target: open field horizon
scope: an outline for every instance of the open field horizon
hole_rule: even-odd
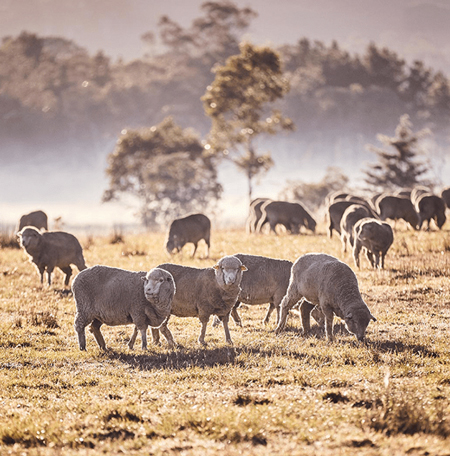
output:
[[[178,346],[170,351],[164,338],[158,347],[149,340],[148,351],[141,351],[139,337],[132,351],[126,344],[133,330],[132,326],[101,327],[109,350],[99,350],[91,333],[87,330],[87,352],[80,352],[74,327],[75,305],[71,292],[63,286],[63,273],[54,272],[52,286],[41,286],[37,272],[21,249],[3,248],[0,253],[0,380],[2,387],[0,406],[0,453],[16,455],[85,455],[116,454],[223,455],[307,454],[322,455],[449,455],[450,429],[450,356],[448,330],[450,315],[450,221],[440,230],[412,231],[397,223],[394,242],[386,257],[386,270],[373,270],[364,256],[360,270],[355,268],[350,252],[343,253],[339,237],[328,238],[323,223],[318,224],[317,234],[287,235],[249,235],[242,229],[213,230],[210,257],[206,259],[203,241],[198,248],[198,257],[191,259],[192,244],[169,260],[164,247],[165,233],[123,234],[123,242],[112,243],[113,236],[79,235],[87,265],[104,264],[135,271],[148,270],[166,261],[197,267],[211,267],[220,257],[240,252],[293,260],[308,252],[328,253],[346,262],[356,273],[363,298],[378,321],[369,324],[365,343],[358,343],[336,317],[334,344],[326,341],[323,330],[313,323],[312,335],[304,338],[299,317],[291,314],[284,332],[276,336],[274,314],[268,325],[261,323],[268,306],[241,306],[242,329],[230,321],[232,346],[226,344],[222,327],[213,327],[211,318],[206,334],[207,348],[198,345],[199,319],[171,317],[169,324]]]

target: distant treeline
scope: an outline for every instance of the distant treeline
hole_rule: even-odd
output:
[[[133,62],[114,61],[102,52],[92,55],[75,43],[62,37],[44,37],[25,32],[16,37],[4,37],[0,49],[0,131],[2,160],[7,160],[12,151],[17,156],[51,150],[61,153],[77,150],[84,155],[94,154],[116,139],[122,129],[155,125],[170,114],[182,127],[192,127],[204,135],[209,131],[210,121],[204,112],[200,98],[214,78],[212,69],[216,63],[224,63],[228,56],[237,53],[240,40],[255,13],[248,9],[228,9],[226,17],[216,14],[211,5],[187,30],[165,17],[160,20],[158,40],[151,32],[142,37],[152,52]],[[289,137],[303,141],[326,141],[330,144],[354,138],[359,145],[375,141],[376,134],[382,132],[392,133],[401,115],[407,113],[416,128],[430,127],[439,142],[448,126],[450,114],[450,86],[447,77],[418,61],[407,63],[393,51],[370,43],[363,55],[352,55],[340,48],[336,41],[329,45],[303,38],[293,45],[285,45],[277,49],[282,57],[291,88],[281,107],[284,113],[292,118],[297,130]],[[324,154],[333,152],[323,147]]]

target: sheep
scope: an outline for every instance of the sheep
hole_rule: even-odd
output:
[[[427,223],[427,230],[431,229],[430,228],[430,221],[433,219],[440,230],[444,224],[446,220],[446,214],[445,216],[446,206],[445,201],[440,197],[436,195],[426,193],[419,196],[416,202],[416,208],[419,214],[419,219],[418,228],[421,229],[423,222],[426,221]]]
[[[362,248],[365,251],[366,255],[372,266],[372,267],[384,269],[385,259],[386,254],[393,242],[394,238],[392,227],[387,223],[371,218],[365,218],[356,222],[353,228],[354,235],[353,256],[356,266],[360,268],[359,254]]]
[[[198,242],[203,239],[206,243],[206,256],[209,257],[211,223],[209,218],[203,214],[192,214],[185,217],[173,220],[170,226],[166,243],[166,248],[170,256],[175,248],[179,253],[186,243],[194,243],[194,250],[191,257],[194,257],[197,249]]]
[[[441,198],[443,199],[446,204],[447,208],[449,208],[450,210],[450,185],[449,187],[445,187],[441,192]]]
[[[74,325],[78,338],[80,350],[86,350],[86,343],[85,328],[89,325],[98,345],[101,349],[106,350],[106,345],[100,330],[102,323],[110,326],[135,324],[135,333],[128,343],[129,349],[133,348],[138,329],[141,334],[143,350],[147,349],[146,331],[148,326],[158,327],[169,317],[176,288],[172,275],[167,271],[157,268],[152,269],[147,272],[135,272],[113,267],[97,265],[80,272],[75,278],[72,285],[72,290],[77,310]]]
[[[17,231],[21,231],[24,227],[29,226],[33,226],[41,230],[43,229],[48,230],[48,218],[45,212],[41,210],[37,210],[21,216],[18,227]]]
[[[402,219],[407,222],[416,230],[418,226],[419,218],[418,214],[415,209],[414,206],[409,198],[401,197],[390,195],[384,195],[376,201],[377,210],[379,214],[379,218],[383,221],[390,219],[395,220]]]
[[[353,248],[353,227],[355,223],[359,220],[363,218],[370,217],[371,213],[368,208],[360,204],[353,204],[346,209],[343,214],[341,220],[340,225],[342,248],[343,246],[343,252],[347,252],[347,241]]]
[[[269,200],[268,198],[258,198],[253,200],[250,204],[249,210],[249,214],[246,223],[246,233],[255,233],[260,219],[262,215],[261,208],[262,204]],[[266,220],[261,223],[261,228],[265,224],[267,220]]]
[[[358,203],[352,201],[342,200],[341,201],[337,201],[329,205],[326,215],[328,228],[328,234],[329,238],[332,238],[333,229],[341,236],[341,230],[340,225],[342,217],[346,209],[351,206]],[[370,206],[368,202],[365,206],[370,212],[371,216],[376,217],[377,215]]]
[[[51,286],[51,274],[56,266],[65,273],[65,278],[64,285],[68,286],[72,271],[71,264],[76,265],[79,271],[86,269],[82,248],[76,237],[69,233],[60,231],[45,232],[41,233],[36,227],[27,226],[17,233],[19,238],[20,245],[24,248],[30,259],[36,266],[40,274],[41,283],[43,283],[44,272],[47,271],[48,281],[48,285]]]
[[[292,268],[288,290],[281,304],[280,320],[275,331],[278,335],[285,327],[288,312],[298,301],[302,300],[300,310],[304,335],[308,334],[310,330],[310,312],[316,304],[325,316],[325,329],[328,340],[333,342],[333,318],[334,314],[345,320],[347,330],[355,335],[358,341],[364,340],[366,328],[371,320],[376,321],[361,296],[356,275],[348,265],[333,256],[320,253],[308,253],[298,258]]]
[[[198,341],[201,345],[206,346],[205,337],[207,324],[211,315],[217,315],[223,323],[226,342],[232,344],[231,338],[228,326],[230,311],[236,303],[239,293],[243,272],[248,269],[236,256],[225,256],[220,259],[216,265],[208,268],[197,268],[168,263],[162,264],[157,267],[168,271],[173,275],[177,289],[173,302],[171,314],[180,317],[199,317],[202,327]],[[167,326],[168,320],[159,328],[169,343],[175,343],[171,333]],[[159,341],[159,335],[157,330],[152,333],[157,344]]]
[[[258,224],[257,231],[260,231],[266,217],[272,231],[277,234],[275,228],[277,224],[281,224],[285,226],[287,230],[298,235],[301,225],[315,233],[316,222],[301,204],[297,203],[292,203],[284,201],[276,201],[268,200],[261,207],[262,216]]]

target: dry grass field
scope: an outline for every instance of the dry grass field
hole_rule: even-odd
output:
[[[314,325],[311,337],[304,338],[298,316],[290,315],[285,333],[275,336],[275,318],[265,327],[262,322],[267,306],[242,307],[243,328],[229,322],[234,346],[225,345],[223,328],[208,325],[206,349],[197,344],[200,327],[199,319],[171,318],[170,327],[179,346],[171,352],[163,339],[159,347],[150,342],[148,351],[141,351],[139,337],[133,352],[125,345],[134,327],[101,327],[109,350],[100,352],[91,333],[87,330],[87,351],[81,353],[73,326],[75,307],[71,292],[63,287],[63,274],[55,272],[52,287],[41,286],[37,272],[21,249],[0,249],[0,455],[102,455],[107,454],[150,455],[351,455],[450,455],[450,222],[441,231],[421,232],[399,229],[386,259],[386,270],[372,271],[363,257],[361,271],[355,270],[351,254],[342,254],[340,239],[326,237],[324,227],[317,235],[247,235],[243,230],[212,232],[211,258],[190,259],[191,244],[170,261],[198,267],[209,267],[223,255],[243,252],[293,260],[307,252],[326,252],[347,262],[356,272],[364,299],[378,320],[369,324],[366,343],[358,343],[336,318],[336,341],[328,344],[321,329]],[[163,234],[124,235],[124,242],[112,244],[110,237],[80,237],[88,265],[105,264],[132,270],[147,270],[167,260]],[[197,253],[204,256],[203,242]]]

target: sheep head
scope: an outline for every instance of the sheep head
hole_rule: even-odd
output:
[[[213,267],[215,270],[216,278],[221,288],[228,288],[234,285],[238,285],[239,287],[242,277],[242,273],[248,269],[237,257],[233,256],[226,256],[221,258],[217,264]]]
[[[144,283],[144,294],[148,302],[154,305],[158,313],[170,314],[172,303],[176,289],[173,277],[169,272],[159,268],[154,268],[147,273],[142,279]]]
[[[42,235],[38,229],[34,227],[30,226],[26,226],[20,231],[16,234],[18,235],[20,244],[27,252],[31,252],[37,248],[42,239]]]
[[[346,327],[349,332],[353,334],[357,337],[358,341],[363,341],[365,336],[366,329],[368,325],[371,320],[376,321],[376,318],[372,315],[368,309],[362,308],[357,308],[359,309],[354,309],[346,314],[344,318]]]

